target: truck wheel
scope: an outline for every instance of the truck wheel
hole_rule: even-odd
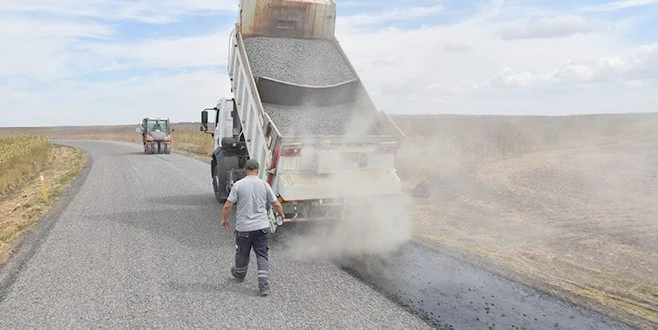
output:
[[[226,185],[225,181],[221,179],[221,177],[219,173],[219,166],[215,166],[215,172],[213,176],[213,186],[216,200],[221,204],[225,203],[228,197],[228,193],[226,191]]]
[[[221,150],[216,156],[216,160],[217,162],[214,169],[213,178],[213,186],[216,198],[219,203],[225,203],[230,192],[228,188],[229,180],[229,172],[233,169],[239,168],[238,157],[234,155],[231,155]]]

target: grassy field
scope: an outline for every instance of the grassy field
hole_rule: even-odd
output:
[[[408,136],[396,158],[396,165],[407,193],[413,197],[413,209],[409,211],[414,222],[416,239],[427,246],[471,260],[491,270],[611,316],[641,328],[650,329],[658,326],[658,228],[658,114],[628,114],[557,117],[489,116],[395,116],[394,120]],[[102,139],[141,142],[133,126],[41,128],[37,131],[52,138],[81,139]],[[211,148],[211,137],[198,131],[198,124],[175,124],[174,149],[208,156]]]
[[[85,156],[83,152],[70,147],[51,145],[45,136],[23,135],[10,134],[7,130],[0,129],[0,263],[4,262],[11,251],[21,240],[22,234],[33,226],[44,214],[82,168],[85,161]],[[44,177],[43,186],[40,177]]]
[[[0,199],[12,190],[23,184],[28,180],[33,179],[40,170],[46,164],[51,146],[48,142],[48,139],[44,136],[18,135],[20,136],[0,136]]]

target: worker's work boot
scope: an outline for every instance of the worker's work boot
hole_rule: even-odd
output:
[[[244,274],[238,274],[236,271],[235,267],[232,267],[231,270],[231,275],[239,282],[243,282],[245,277]]]
[[[258,288],[259,286],[259,294],[262,296],[266,296],[270,294],[270,291],[269,282],[266,276],[264,279],[263,277],[259,277],[258,281],[259,283]]]

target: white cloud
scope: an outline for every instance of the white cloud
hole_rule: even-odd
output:
[[[644,86],[644,82],[641,80],[628,80],[630,81],[625,81],[624,83],[627,87],[637,89],[641,88]]]
[[[185,1],[169,0],[142,0],[138,1],[128,0],[98,0],[94,1],[62,0],[57,1],[43,0],[23,0],[19,1],[0,1],[0,12],[25,14],[30,13],[45,13],[51,15],[56,15],[115,20],[129,20],[150,23],[165,23],[175,21],[182,16],[190,14],[202,14],[207,15],[237,11],[238,5],[236,1],[230,0],[189,0]]]
[[[0,97],[3,101],[2,109],[30,109],[30,116],[13,116],[9,119],[3,112],[1,126],[19,123],[31,126],[54,126],[74,124],[79,125],[126,124],[137,123],[141,117],[148,115],[159,116],[170,116],[173,121],[198,121],[200,110],[210,105],[214,105],[220,96],[228,95],[229,91],[228,81],[221,72],[207,70],[190,73],[184,73],[163,77],[157,75],[127,79],[118,83],[60,82],[46,91],[32,92],[0,89]]]
[[[467,52],[471,50],[473,48],[465,44],[453,42],[446,42],[444,45],[443,49],[447,51],[456,52]]]
[[[32,20],[19,17],[13,18],[4,18],[0,20],[0,38],[9,37],[27,38],[36,37],[42,38],[65,37],[82,37],[97,38],[110,36],[114,32],[108,27],[101,24],[90,22],[75,22],[59,20]]]
[[[444,7],[441,5],[433,5],[435,6],[423,7],[413,7],[402,9],[396,8],[374,14],[364,14],[341,17],[337,17],[337,25],[339,29],[341,28],[347,30],[358,28],[364,26],[370,25],[370,26],[387,22],[396,21],[403,21],[411,19],[430,16],[438,14],[444,11]]]
[[[658,100],[648,98],[649,93],[634,95],[643,99],[628,98],[625,91],[635,89],[642,84],[644,90],[649,86],[657,87],[658,69],[649,77],[634,77],[650,67],[658,68],[657,47],[650,45],[635,47],[624,45],[626,30],[614,29],[614,23],[607,23],[573,15],[558,15],[536,19],[516,18],[497,2],[479,15],[452,25],[424,27],[411,30],[381,29],[374,31],[341,31],[340,40],[379,107],[395,113],[415,112],[432,113],[440,112],[457,113],[536,113],[555,114],[558,109],[562,113],[589,113],[601,111],[655,111]],[[557,99],[573,99],[565,96],[580,93],[584,97],[617,98],[607,104],[593,99],[563,103]],[[496,31],[505,31],[510,25],[518,27],[515,37],[520,38],[512,42],[495,38]],[[383,57],[396,63],[384,70],[375,64]],[[620,99],[631,103],[634,107],[619,107]],[[530,107],[526,98],[533,97],[536,104]]]
[[[552,88],[566,86],[573,88],[580,83],[607,83],[615,81],[622,81],[625,86],[634,87],[643,86],[642,81],[633,78],[634,72],[645,71],[650,65],[651,55],[654,48],[658,50],[657,45],[645,45],[638,48],[626,57],[617,56],[600,58],[582,62],[574,62],[570,60],[565,60],[550,70],[538,72],[518,71],[508,68],[504,69],[483,83],[479,87],[504,88]],[[658,75],[653,77],[658,80]]]
[[[620,0],[622,1],[617,1],[588,6],[582,8],[582,11],[599,12],[614,11],[622,9],[658,4],[658,0]]]
[[[515,24],[505,29],[501,34],[503,39],[521,39],[565,37],[577,34],[585,34],[604,31],[611,26],[605,22],[594,20],[588,20],[580,16],[572,15],[562,15],[553,17],[544,17],[532,22],[526,22],[519,24]]]
[[[581,82],[590,81],[595,78],[597,73],[596,69],[584,64],[572,64],[567,62],[558,69],[554,76],[561,81],[572,82]]]
[[[214,66],[227,64],[227,48],[229,35],[228,31],[203,36],[165,39],[156,39],[135,43],[95,43],[84,46],[95,56],[106,63],[129,63],[132,68],[178,68]],[[124,66],[117,66],[116,69],[124,69]],[[112,69],[112,66],[103,66],[107,69]]]
[[[498,86],[507,87],[519,87],[523,88],[530,87],[534,87],[542,83],[550,83],[553,79],[551,74],[534,74],[526,71],[518,72],[510,68],[506,68],[489,81],[489,86],[498,87]]]
[[[60,20],[37,20],[15,17],[17,18],[0,18],[0,44],[4,45],[0,58],[0,76],[31,75],[38,79],[59,77],[65,74],[67,63],[73,55],[66,50],[76,38],[104,38],[112,35],[113,31],[104,25],[90,22],[71,22]]]

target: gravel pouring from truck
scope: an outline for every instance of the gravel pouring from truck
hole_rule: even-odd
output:
[[[260,176],[271,184],[286,212],[286,222],[343,217],[350,207],[364,207],[370,198],[400,195],[401,185],[394,166],[395,153],[404,135],[386,114],[376,109],[360,79],[334,36],[335,16],[335,2],[331,0],[242,0],[240,4],[240,19],[230,38],[228,73],[231,81],[233,97],[220,99],[216,107],[202,111],[202,130],[208,132],[208,111],[215,111],[214,150],[211,165],[211,172],[216,198],[221,202],[225,201],[233,183],[242,177],[241,169],[248,158],[256,158],[261,163]],[[280,224],[272,217],[273,230]]]

